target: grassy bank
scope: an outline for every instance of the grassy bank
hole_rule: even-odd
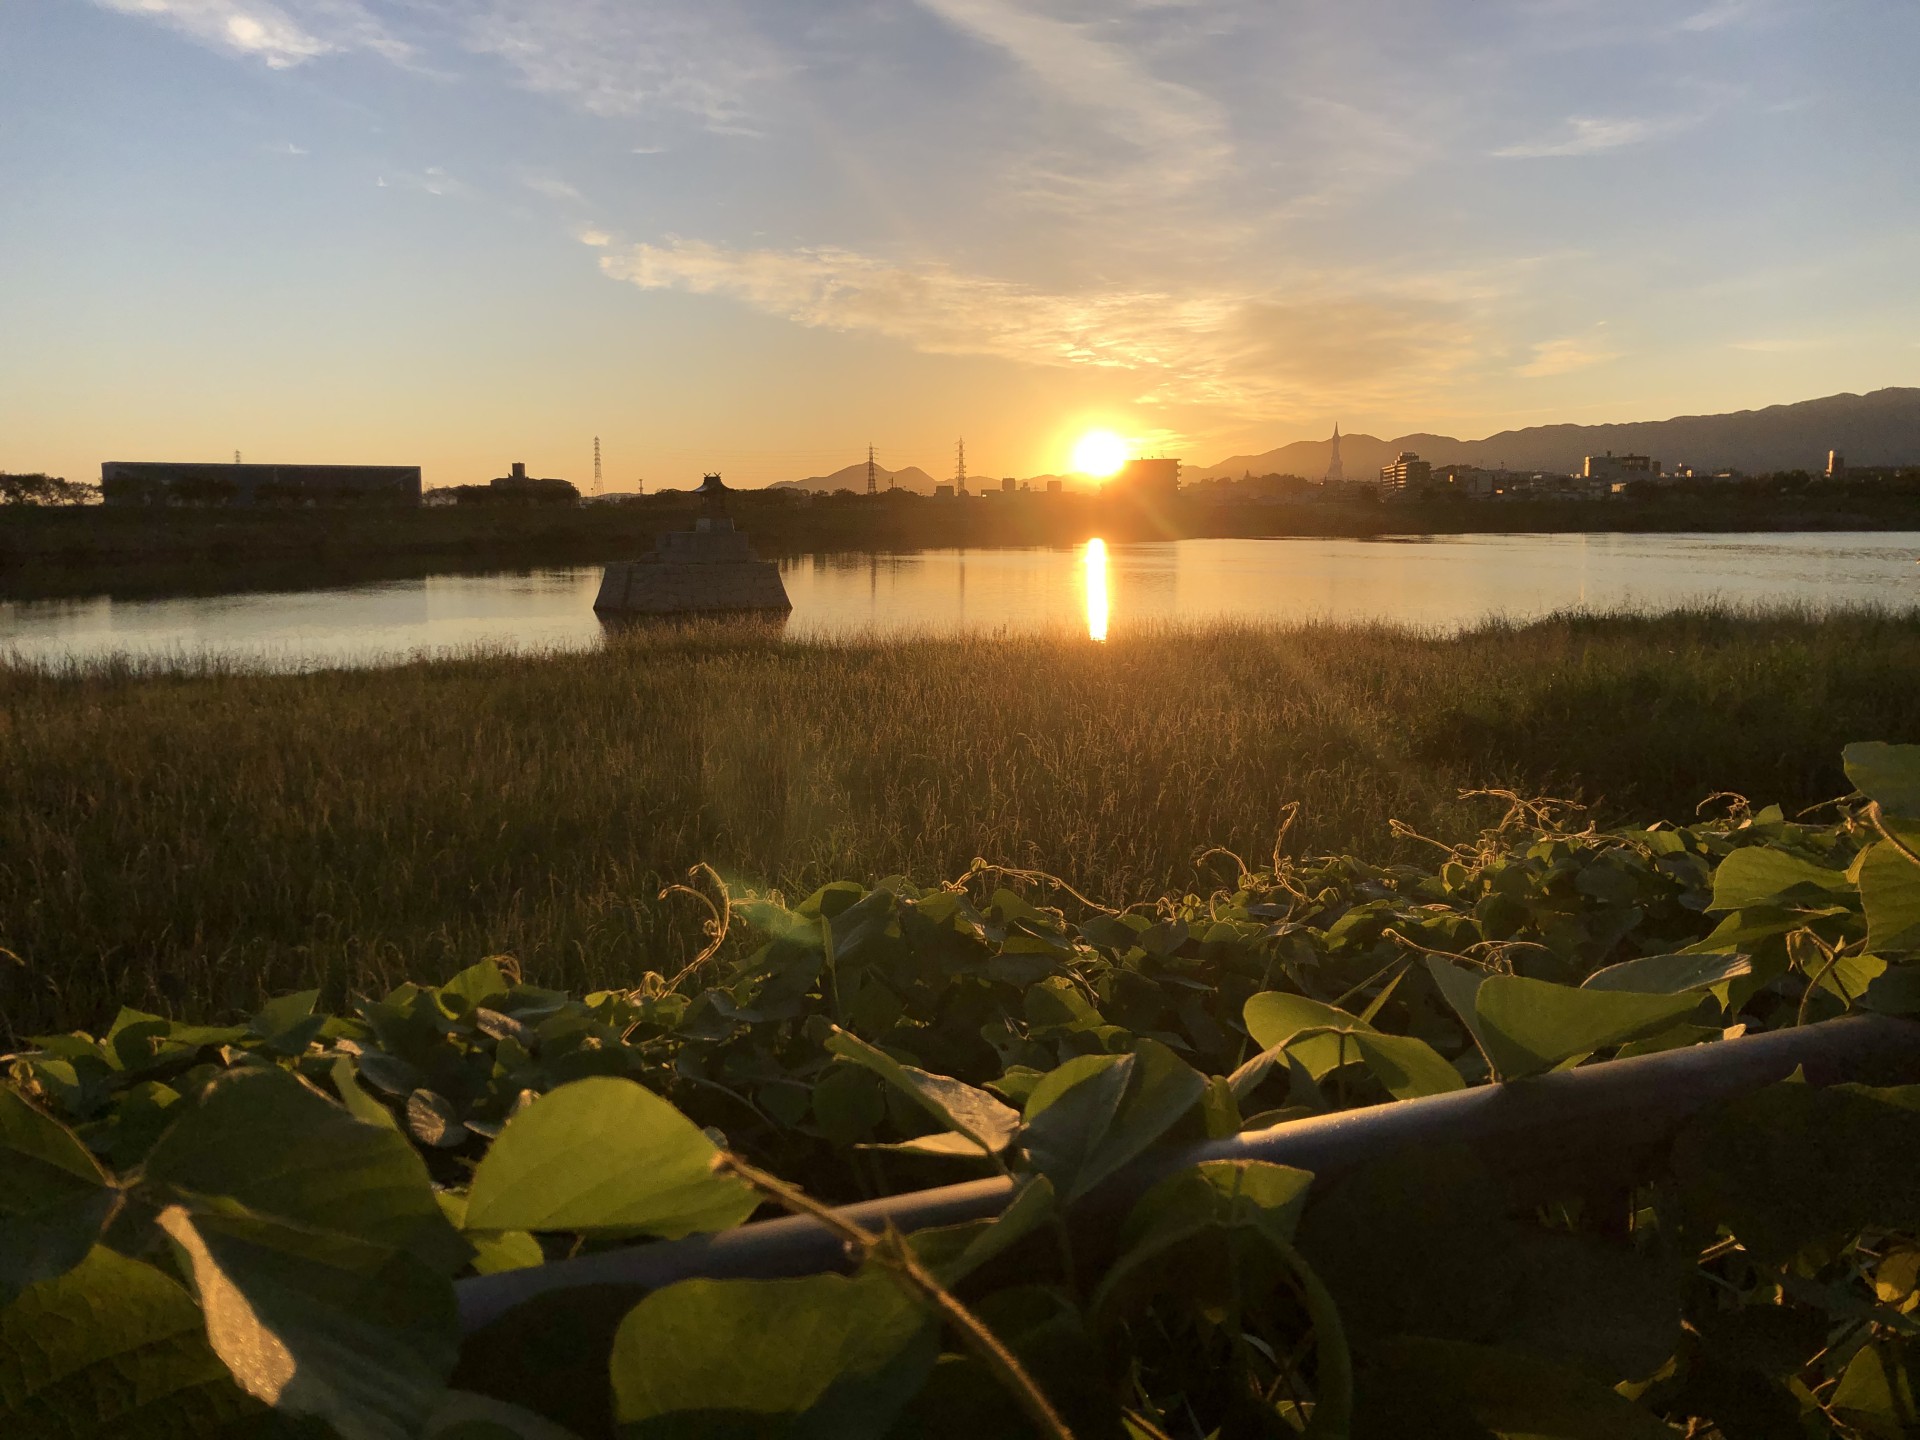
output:
[[[691,501],[667,495],[631,506],[300,510],[194,510],[0,508],[0,598],[25,599],[105,593],[121,596],[300,588],[465,571],[601,562],[641,554],[661,531],[691,524]],[[1920,495],[1893,487],[1730,495],[1681,489],[1616,503],[1223,504],[1195,495],[1162,515],[1123,514],[1086,496],[1028,496],[937,502],[910,495],[842,496],[801,506],[778,494],[744,492],[732,503],[737,518],[767,555],[833,551],[898,551],[947,546],[1071,545],[1099,535],[1111,541],[1165,537],[1362,536],[1405,533],[1687,532],[1920,529]]]
[[[1191,881],[1195,853],[1212,844],[1265,856],[1288,804],[1300,804],[1288,848],[1384,856],[1420,842],[1389,837],[1390,818],[1428,834],[1467,834],[1499,807],[1456,792],[1485,785],[1578,794],[1611,815],[1684,817],[1719,788],[1804,807],[1847,790],[1835,757],[1849,739],[1920,737],[1920,617],[1568,618],[1441,639],[1370,628],[1204,629],[1119,638],[1105,647],[1064,638],[792,644],[738,631],[692,630],[624,640],[602,654],[490,658],[303,676],[0,673],[0,947],[0,1010],[13,1033],[102,1021],[119,1002],[200,1016],[304,984],[365,987],[448,974],[488,952],[516,954],[530,977],[583,990],[672,964],[696,942],[697,907],[655,893],[696,861],[710,861],[737,883],[797,890],[843,875],[952,876],[977,857],[1050,871],[1116,900]]]

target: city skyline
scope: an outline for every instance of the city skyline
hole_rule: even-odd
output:
[[[1904,271],[1920,239],[1920,199],[1893,181],[1916,160],[1900,69],[1920,43],[1920,12],[1853,0],[1815,9],[1775,0],[1668,5],[1508,0],[1472,12],[1401,0],[1342,7],[925,0],[892,6],[657,3],[643,13],[597,0],[538,7],[327,0],[14,0],[0,20],[0,330],[0,468],[93,477],[106,458],[420,463],[431,486],[483,480],[517,458],[539,473],[585,478],[600,436],[608,489],[687,487],[711,467],[748,486],[833,472],[875,444],[888,468],[930,464],[964,432],[978,474],[1056,474],[1090,429],[1205,464],[1343,431],[1482,435],[1543,422],[1645,421],[1916,383],[1920,301]]]

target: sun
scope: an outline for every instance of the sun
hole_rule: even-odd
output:
[[[1082,436],[1074,446],[1071,463],[1075,472],[1097,478],[1106,478],[1112,476],[1125,466],[1130,458],[1128,443],[1115,432],[1095,429]]]

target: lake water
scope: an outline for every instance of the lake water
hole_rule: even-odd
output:
[[[897,555],[820,554],[780,562],[794,610],[785,630],[797,639],[865,632],[1079,632],[1099,639],[1145,623],[1222,618],[1249,620],[1364,619],[1441,629],[1471,625],[1492,616],[1526,619],[1559,610],[1658,610],[1691,603],[1920,607],[1920,532],[1734,535],[1476,535],[1365,540],[1323,539],[1201,540],[1053,549],[936,551]],[[477,649],[583,649],[602,644],[606,633],[591,609],[600,569],[581,567],[389,582],[325,590],[137,601],[104,598],[0,603],[0,652],[36,665],[115,656],[191,660],[209,657],[277,670],[390,663],[410,656]]]

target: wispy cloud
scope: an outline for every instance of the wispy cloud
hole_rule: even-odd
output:
[[[1566,374],[1619,359],[1619,353],[1601,338],[1592,336],[1564,337],[1532,346],[1532,359],[1514,372],[1524,378],[1544,378]]]
[[[576,231],[576,237],[581,243],[590,247],[605,248],[612,243],[612,235],[606,230],[592,226],[585,226]]]
[[[1653,117],[1572,117],[1561,132],[1553,136],[1511,145],[1492,152],[1499,158],[1517,159],[1595,155],[1642,144],[1677,133],[1700,123],[1704,115]]]
[[[552,200],[573,203],[585,203],[585,197],[578,188],[566,180],[550,174],[535,172],[521,172],[517,178],[527,188]]]
[[[1175,294],[1118,288],[1057,292],[963,271],[944,264],[898,265],[844,249],[740,250],[678,239],[664,246],[644,244],[601,257],[604,273],[642,287],[725,297],[804,326],[885,335],[928,353],[991,356],[1028,364],[1124,371],[1138,380],[1138,403],[1203,406],[1254,416],[1299,397],[1347,394],[1374,384],[1396,384],[1464,362],[1474,348],[1455,308],[1433,297],[1388,293],[1370,294],[1310,283],[1256,295],[1206,289]]]
[[[1218,104],[1201,93],[1154,75],[1137,52],[1114,34],[1111,24],[1061,19],[1012,0],[918,0],[924,8],[968,36],[1003,51],[1026,71],[1047,97],[1065,101],[1099,120],[1110,134],[1135,147],[1153,162],[1163,182],[1181,187],[1215,175],[1231,153],[1224,115]]]
[[[460,18],[461,44],[471,52],[493,56],[510,66],[526,89],[563,98],[597,117],[626,119],[661,110],[689,113],[719,131],[750,131],[754,95],[785,68],[772,47],[761,44],[739,8],[665,0],[643,5],[623,0],[578,0],[530,5],[517,0],[488,0]]]
[[[378,177],[375,183],[378,188],[413,191],[443,198],[471,195],[471,187],[455,177],[442,167],[432,166],[420,171],[389,172]]]
[[[412,50],[356,0],[299,0],[287,7],[266,0],[94,0],[104,8],[157,21],[205,45],[264,62],[270,68],[285,69],[322,56],[356,50],[371,51],[397,61],[408,59]]]

